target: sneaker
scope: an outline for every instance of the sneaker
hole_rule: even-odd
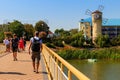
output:
[[[37,74],[40,72],[36,71]]]
[[[17,61],[17,57],[15,60]]]
[[[33,72],[36,72],[34,69]]]
[[[15,59],[12,60],[15,61]]]

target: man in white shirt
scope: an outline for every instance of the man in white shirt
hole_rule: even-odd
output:
[[[10,52],[10,42],[7,37],[3,40],[4,45],[5,43],[6,48],[6,52]]]
[[[35,32],[35,36],[30,39],[29,52],[30,55],[30,47],[32,51],[32,57],[31,55],[32,61],[34,72],[39,73],[38,71],[40,58],[41,58],[40,54],[42,50],[42,40],[43,39],[39,38],[39,32],[37,31]],[[37,60],[36,66],[35,64],[35,60]]]

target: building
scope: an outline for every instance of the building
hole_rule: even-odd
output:
[[[117,37],[119,34],[120,36],[120,19],[108,19],[104,21],[104,19],[102,17],[102,13],[98,11],[96,11],[92,13],[92,17],[84,19],[81,19],[79,22],[79,31],[82,31],[84,35],[85,38],[92,38],[93,40],[100,34],[104,35],[108,35],[110,39]],[[100,16],[101,17],[97,17],[99,16],[94,14],[99,14]]]
[[[80,23],[79,24],[79,31],[82,31],[85,38],[87,39],[88,38],[92,38],[92,31],[91,22],[89,20],[91,19],[87,18],[89,19],[81,19]]]

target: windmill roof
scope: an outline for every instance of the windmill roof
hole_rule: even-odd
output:
[[[96,13],[103,13],[98,10],[95,11],[91,14]]]
[[[104,19],[103,17],[102,22],[102,26],[120,26],[120,19]],[[88,18],[84,19],[81,19],[80,22],[89,22],[91,26],[92,24],[92,18]]]

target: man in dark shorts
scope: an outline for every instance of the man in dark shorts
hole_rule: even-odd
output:
[[[39,32],[37,31],[35,32],[35,36],[30,39],[29,52],[30,55],[30,47],[32,51],[32,57],[31,55],[32,60],[32,64],[33,66],[34,72],[38,73],[39,66],[39,62],[41,57],[40,54],[42,50],[42,40],[43,39],[39,38]],[[36,66],[35,67],[35,62],[36,62]],[[36,59],[37,61],[35,61]]]
[[[18,39],[16,34],[14,34],[13,37],[12,41],[11,39],[11,44],[13,55],[13,60],[16,61],[17,61],[17,57],[18,45],[19,39]]]

